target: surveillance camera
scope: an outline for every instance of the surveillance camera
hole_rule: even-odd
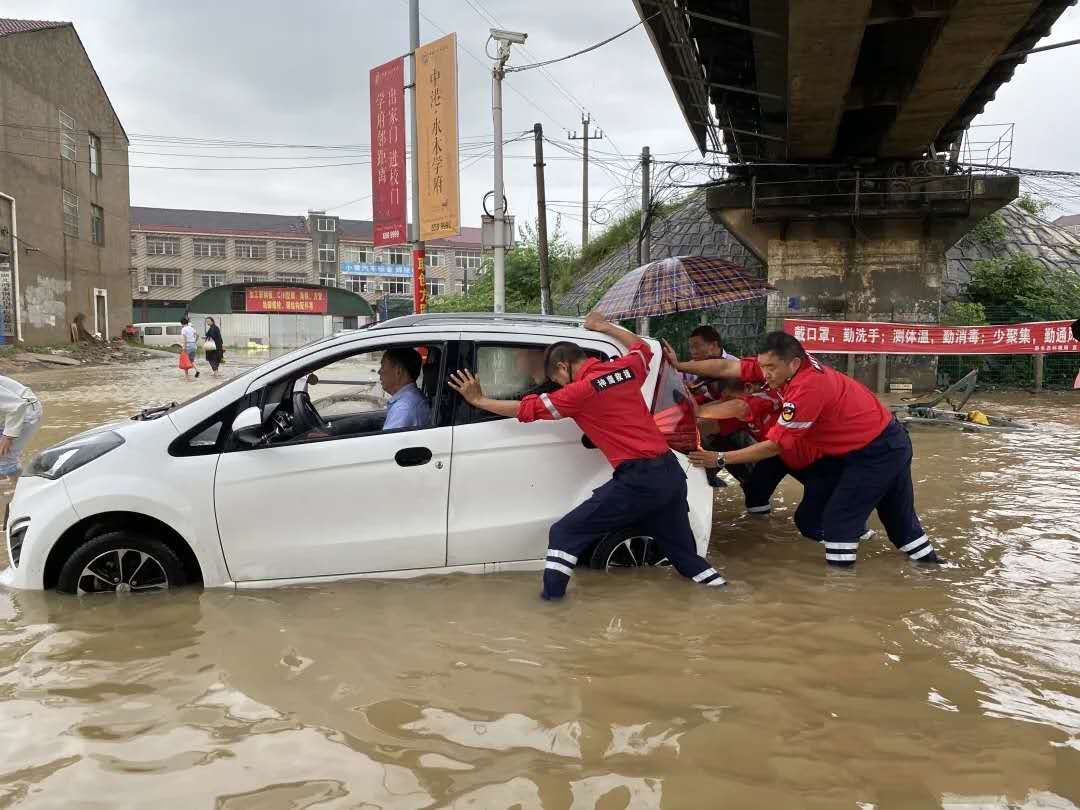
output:
[[[507,31],[498,29],[490,29],[491,37],[498,41],[506,42],[513,44],[523,45],[527,38],[527,34],[518,32]]]

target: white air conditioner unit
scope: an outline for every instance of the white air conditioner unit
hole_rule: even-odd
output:
[[[148,294],[150,290],[149,286],[139,286],[138,291],[141,294]]]

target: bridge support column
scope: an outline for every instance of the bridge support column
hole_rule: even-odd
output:
[[[944,211],[913,208],[911,193],[898,200],[895,215],[879,202],[872,216],[862,216],[857,207],[845,213],[820,203],[822,195],[808,195],[805,201],[798,198],[798,185],[786,185],[781,210],[762,203],[759,187],[731,185],[710,189],[707,202],[711,215],[768,265],[768,281],[778,289],[769,299],[770,328],[779,328],[783,317],[923,323],[938,323],[940,316],[941,288],[946,269],[946,251],[980,219],[1018,196],[1017,178],[980,178],[976,198]],[[834,367],[843,368],[872,389],[889,388],[890,383],[910,383],[914,391],[931,390],[936,386],[936,358],[916,355],[893,355],[884,369],[881,355],[865,354],[853,358],[825,357]]]

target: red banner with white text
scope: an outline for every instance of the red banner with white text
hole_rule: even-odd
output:
[[[808,352],[827,353],[959,355],[980,354],[1042,354],[1080,351],[1080,342],[1072,334],[1070,321],[1060,321],[982,326],[953,326],[857,321],[859,322],[784,319],[784,331],[796,337]]]
[[[370,70],[370,100],[374,246],[378,247],[403,244],[408,241],[406,211],[405,171],[404,84],[404,59],[400,57]]]
[[[245,291],[245,309],[247,313],[312,314],[326,314],[328,306],[328,295],[326,289],[287,288],[249,287]]]

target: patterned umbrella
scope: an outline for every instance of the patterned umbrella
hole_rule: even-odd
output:
[[[739,266],[722,259],[698,256],[685,256],[658,260],[633,270],[613,285],[597,304],[596,309],[612,321],[718,308],[722,305],[766,297],[772,287],[762,280],[754,278]]]

